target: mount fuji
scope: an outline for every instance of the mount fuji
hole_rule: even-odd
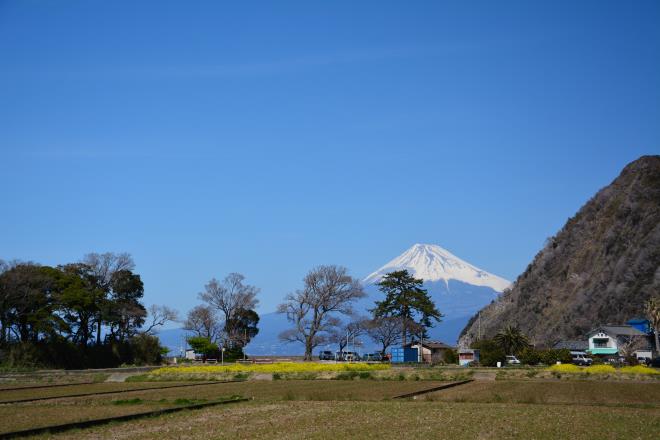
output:
[[[374,301],[383,299],[383,295],[378,289],[377,284],[385,274],[393,271],[406,269],[413,276],[424,281],[424,286],[439,310],[444,315],[443,320],[428,331],[432,338],[451,344],[455,343],[462,329],[476,312],[497,298],[501,292],[512,284],[508,280],[481,269],[461,259],[442,247],[431,244],[415,244],[403,253],[366,277],[363,281],[369,299],[361,300],[361,305],[369,304],[369,308],[373,308]]]
[[[393,271],[407,269],[413,276],[426,282],[432,282],[443,281],[448,290],[450,280],[458,281],[475,286],[487,287],[500,293],[512,283],[498,276],[489,273],[470,264],[459,258],[440,246],[429,244],[416,244],[399,256],[365,278],[362,282],[368,285],[377,283],[384,275]]]

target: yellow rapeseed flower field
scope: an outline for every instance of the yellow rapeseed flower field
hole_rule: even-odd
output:
[[[575,365],[571,364],[557,364],[549,367],[548,370],[550,371],[564,373],[579,373],[583,372],[583,369]]]
[[[386,370],[390,368],[389,364],[346,363],[339,363],[333,364],[329,363],[301,362],[279,362],[281,363],[263,364],[240,364],[218,365],[199,365],[175,367],[165,367],[154,370],[149,374],[154,375],[181,374],[246,373],[301,373],[324,372],[367,371]]]
[[[588,367],[581,367],[571,364],[551,365],[548,369],[550,371],[562,373],[579,373],[602,374],[616,374],[620,373],[625,374],[638,374],[655,375],[660,374],[660,371],[655,369],[640,365],[630,367],[624,367],[617,369],[610,365],[595,365]]]
[[[641,365],[636,366],[624,367],[620,370],[622,373],[635,374],[660,375],[660,370]]]
[[[609,365],[593,365],[589,367],[586,367],[583,371],[588,372],[594,374],[608,374],[617,373],[617,371],[613,366]]]

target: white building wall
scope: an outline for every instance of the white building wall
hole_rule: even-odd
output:
[[[593,335],[589,337],[589,349],[600,348],[614,348],[614,349],[618,348],[617,344],[615,339],[610,337],[608,334],[601,332]],[[598,340],[607,339],[606,347],[597,347],[594,339]]]

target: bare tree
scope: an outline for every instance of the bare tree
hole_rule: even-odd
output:
[[[259,301],[256,297],[260,289],[244,283],[245,277],[238,273],[231,273],[221,282],[213,278],[205,287],[205,291],[199,294],[200,299],[221,313],[224,321],[223,334],[223,345],[230,345],[235,342],[238,334],[235,327],[239,322],[236,316],[244,310],[253,310],[257,305]]]
[[[366,333],[366,328],[368,323],[368,319],[358,317],[341,326],[337,327],[330,332],[329,342],[338,344],[339,352],[343,352],[346,347],[351,344],[362,345],[362,342],[359,338]]]
[[[208,338],[212,342],[216,342],[221,332],[222,327],[214,310],[209,306],[199,305],[190,310],[184,323],[184,329],[195,332],[197,336]]]
[[[89,253],[83,257],[82,263],[88,267],[95,280],[100,290],[104,296],[108,294],[111,288],[111,285],[114,274],[121,271],[131,271],[136,267],[130,254],[126,253],[115,254],[110,252],[101,254],[97,253]],[[96,323],[96,343],[101,344],[101,328],[103,320],[102,308],[100,306],[97,315],[95,319]]]
[[[373,341],[381,345],[381,353],[384,357],[387,349],[401,341],[401,329],[402,327],[401,318],[395,317],[383,317],[370,320],[366,328],[366,331]]]
[[[126,253],[115,254],[110,252],[101,254],[95,253],[90,253],[84,256],[82,263],[87,265],[101,286],[105,288],[110,286],[114,273],[123,270],[133,271],[136,266],[130,254]]]
[[[636,351],[642,349],[646,349],[648,345],[647,340],[645,336],[631,336],[627,337],[620,337],[617,343],[619,355],[625,358],[632,357]]]
[[[353,314],[352,303],[356,300],[365,296],[363,289],[358,280],[349,276],[346,268],[338,266],[320,266],[312,270],[305,276],[303,289],[290,294],[285,297],[285,302],[278,306],[278,312],[286,315],[288,319],[295,327],[280,334],[280,339],[286,342],[298,341],[305,345],[305,360],[312,360],[312,350],[327,340],[330,333],[340,322],[336,315],[340,314],[349,315]]]
[[[655,298],[651,298],[646,302],[645,307],[645,312],[649,320],[654,334],[655,350],[657,355],[660,354],[660,341],[659,337],[660,327],[660,297]]]
[[[148,308],[148,316],[150,317],[150,321],[146,328],[140,333],[153,335],[157,332],[157,328],[162,326],[169,322],[175,322],[179,320],[178,313],[177,311],[164,305],[162,306],[154,304]]]

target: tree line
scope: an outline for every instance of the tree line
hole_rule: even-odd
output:
[[[7,262],[0,260],[0,363],[27,366],[31,365],[72,368],[116,366],[125,363],[156,363],[164,352],[154,334],[157,329],[168,321],[177,319],[177,312],[165,306],[154,305],[147,309],[142,302],[144,286],[139,274],[134,272],[135,263],[128,253],[90,253],[79,261],[52,267],[29,262]]]
[[[305,347],[305,360],[311,360],[313,351],[319,346],[329,343],[336,343],[342,352],[349,343],[367,335],[377,342],[383,355],[388,348],[399,343],[405,343],[409,337],[424,338],[429,327],[441,320],[442,315],[431,300],[420,279],[416,279],[404,270],[385,275],[378,285],[386,298],[376,303],[369,317],[355,315],[354,303],[366,295],[361,283],[350,275],[345,267],[333,265],[318,266],[309,271],[303,279],[303,287],[287,295],[278,308],[279,313],[285,314],[292,327],[278,335],[283,342],[299,342]],[[193,334],[186,340],[194,350],[207,358],[218,358],[223,350],[226,361],[245,356],[243,349],[258,333],[259,316],[256,311],[259,289],[245,282],[245,277],[238,273],[231,273],[221,281],[212,278],[197,297],[203,302],[189,311],[184,322],[184,328]]]
[[[382,301],[376,301],[369,317],[357,317],[353,307],[356,302],[367,295],[359,281],[348,274],[348,270],[341,266],[330,265],[314,268],[304,277],[302,288],[286,296],[284,302],[278,306],[278,312],[284,314],[293,327],[279,334],[281,341],[302,343],[305,348],[304,356],[307,361],[312,359],[314,349],[328,343],[337,343],[341,352],[353,340],[363,335],[368,335],[380,346],[382,354],[391,346],[400,343],[406,344],[408,337],[426,338],[428,329],[441,320],[442,316],[423,287],[423,280],[414,278],[406,270],[396,271],[385,275],[377,285],[385,297]],[[349,319],[342,324],[342,318]]]

